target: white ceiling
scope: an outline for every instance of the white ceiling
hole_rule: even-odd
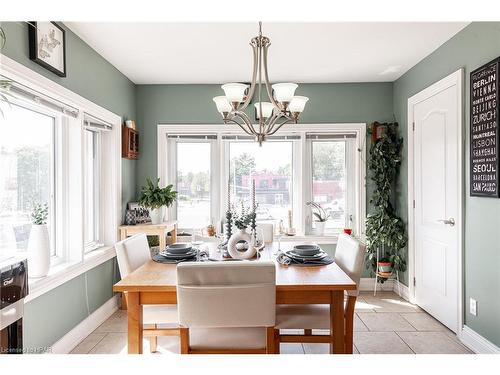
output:
[[[272,44],[269,50],[269,73],[271,81],[313,82],[368,82],[393,81],[465,27],[468,23],[378,23],[345,22],[341,23],[263,23],[263,34],[270,38]],[[251,80],[252,54],[248,41],[258,33],[258,23],[101,23],[65,22],[68,27],[136,84],[217,83],[241,81],[247,82]]]

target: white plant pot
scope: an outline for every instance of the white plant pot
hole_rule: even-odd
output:
[[[230,256],[234,259],[250,259],[254,257],[256,253],[256,249],[253,245],[252,239],[250,234],[246,232],[246,229],[241,229],[233,234],[230,238],[227,245],[227,249]],[[242,251],[238,250],[237,246],[239,241],[246,241],[248,244],[248,248]],[[243,246],[239,245],[240,249]]]
[[[325,235],[324,234],[326,222],[320,222],[316,221],[315,224],[315,234],[319,236]]]
[[[28,257],[29,277],[39,278],[47,275],[50,267],[50,248],[48,232],[46,225],[35,225],[33,224],[31,228],[28,244]]]
[[[161,224],[163,221],[164,215],[164,211],[165,213],[164,207],[159,207],[161,208],[150,209],[149,211],[149,215],[151,219],[151,223],[155,225],[157,224]]]

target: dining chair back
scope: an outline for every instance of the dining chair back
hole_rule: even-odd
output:
[[[338,266],[355,282],[357,286],[356,290],[350,290],[346,292],[350,296],[359,296],[359,285],[363,268],[366,248],[365,245],[353,237],[346,234],[340,234],[339,236],[335,254],[335,261]]]
[[[203,352],[207,353],[228,352],[246,353],[265,352],[275,352],[272,348],[266,347],[267,344],[273,345],[274,336],[276,291],[275,284],[276,272],[274,262],[255,262],[237,261],[208,263],[190,262],[180,263],[177,267],[177,299],[181,332],[181,353]],[[257,337],[254,341],[262,343],[264,347],[248,347],[243,351],[235,349],[250,344],[250,337]],[[198,337],[197,342],[192,341],[190,346],[190,329],[193,333],[193,338]]]
[[[115,244],[116,255],[121,277],[124,278],[136,269],[151,259],[151,255],[146,235],[144,234],[136,234]]]

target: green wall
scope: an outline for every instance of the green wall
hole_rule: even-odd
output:
[[[145,181],[146,177],[155,177],[157,173],[157,123],[190,123],[221,124],[222,120],[212,100],[213,97],[222,93],[220,85],[137,85],[137,117],[142,146],[137,170],[136,191],[140,191],[140,187]],[[392,83],[344,83],[342,84],[300,84],[297,93],[310,98],[305,111],[301,118],[300,123],[324,123],[343,122],[348,123],[382,121],[389,121],[393,120],[392,99]]]
[[[3,54],[93,102],[127,119],[135,119],[135,102],[136,88],[132,82],[63,25],[66,31],[67,65],[67,77],[63,78],[56,76],[30,60],[28,56],[28,24],[20,22],[2,22],[1,25],[5,32],[7,39]],[[24,331],[25,348],[49,347],[92,313],[112,296],[112,286],[117,274],[114,258],[75,278],[26,304],[25,309]],[[122,159],[122,205],[135,198],[135,184],[136,162]]]
[[[469,75],[471,71],[500,55],[500,23],[473,23],[464,29],[438,49],[419,63],[394,83],[394,112],[404,134],[407,130],[407,102],[408,98],[435,82],[461,68],[465,68],[465,120],[464,124],[465,144],[465,161],[464,165],[465,177],[465,244],[464,253],[465,289],[465,324],[500,347],[500,199],[469,197]],[[407,220],[407,157],[404,157],[400,180],[400,213]],[[478,301],[478,315],[474,316],[468,313],[470,296]]]

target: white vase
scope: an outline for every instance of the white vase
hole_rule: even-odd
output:
[[[245,231],[247,229],[241,229],[233,234],[230,238],[227,245],[227,249],[230,256],[234,259],[250,259],[254,257],[256,253],[256,250],[252,241],[251,235]],[[247,249],[243,251],[237,250],[237,245],[239,241],[247,241],[248,245]]]
[[[46,225],[37,225],[33,224],[31,228],[28,244],[28,261],[29,277],[33,277],[35,278],[47,276],[50,266],[50,249],[48,231]]]
[[[325,228],[326,222],[320,222],[316,221],[315,224],[315,234],[320,236],[324,235]]]
[[[164,214],[164,208],[162,205],[162,207],[149,210],[149,215],[151,219],[151,223],[155,225],[157,224],[161,224],[163,222]]]

